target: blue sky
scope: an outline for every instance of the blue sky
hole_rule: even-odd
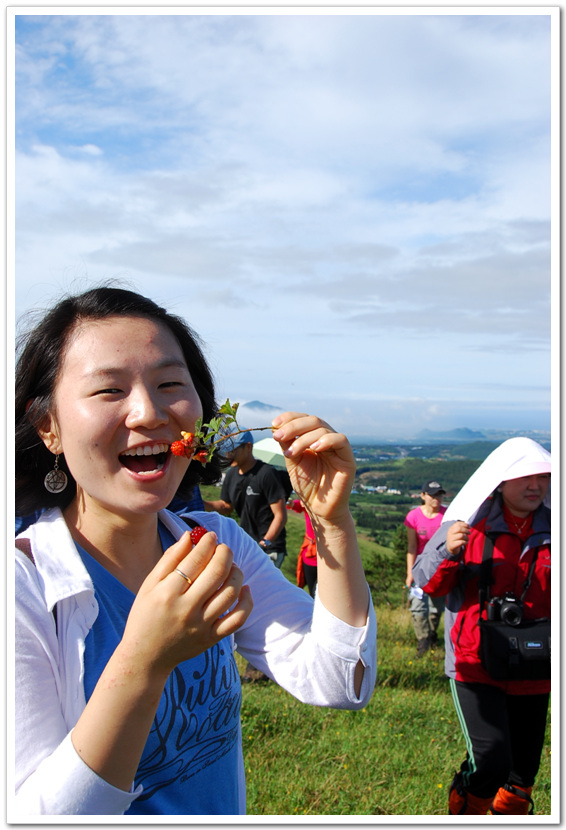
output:
[[[353,13],[345,9],[306,14],[295,8],[249,13],[184,13],[82,14],[70,7],[62,14],[15,15],[15,315],[46,306],[63,292],[79,291],[109,279],[134,288],[186,317],[204,339],[222,399],[259,400],[286,409],[314,412],[353,437],[412,437],[424,428],[550,429],[551,394],[551,184],[551,17],[546,9],[534,14],[462,13]]]

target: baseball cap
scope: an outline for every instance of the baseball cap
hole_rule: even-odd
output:
[[[248,430],[229,438],[222,442],[221,447],[221,452],[225,453],[232,452],[240,446],[247,443],[254,444],[254,439],[251,431]]]
[[[424,483],[421,491],[430,495],[436,495],[440,493],[445,493],[445,490],[439,482],[435,480],[431,480]]]

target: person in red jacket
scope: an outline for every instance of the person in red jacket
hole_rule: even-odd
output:
[[[317,560],[315,535],[309,515],[301,501],[297,499],[290,499],[287,503],[287,509],[292,510],[297,513],[304,513],[305,517],[305,531],[304,536],[298,556],[296,573],[297,579],[297,585],[302,588],[306,585],[311,596],[314,597],[316,592],[317,578]]]
[[[496,679],[485,670],[480,657],[480,574],[486,536],[493,540],[490,597],[500,599],[510,595],[521,601],[523,620],[550,620],[550,514],[550,488],[551,456],[540,444],[527,438],[512,438],[495,449],[467,482],[447,510],[442,524],[416,561],[413,573],[415,583],[431,596],[446,596],[445,629],[446,660],[445,667],[459,719],[466,739],[467,755],[452,783],[449,796],[449,814],[528,814],[533,805],[531,793],[543,748],[550,688],[550,679]],[[482,605],[481,618],[487,618],[487,608]]]

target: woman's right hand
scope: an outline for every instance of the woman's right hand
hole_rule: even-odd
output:
[[[240,628],[252,612],[253,604],[250,588],[243,584],[243,573],[233,562],[233,554],[225,544],[218,544],[215,532],[207,532],[193,548],[190,533],[186,532],[177,542],[168,549],[143,583],[132,606],[120,646],[144,665],[168,676],[176,665],[201,653]],[[190,579],[190,583],[175,571],[176,567]]]
[[[446,548],[451,555],[458,555],[462,553],[465,546],[468,542],[471,528],[466,522],[461,521],[457,521],[447,529]]]

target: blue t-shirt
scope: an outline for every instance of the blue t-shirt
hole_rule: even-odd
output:
[[[200,655],[177,666],[168,679],[135,777],[135,786],[143,785],[143,792],[132,804],[126,815],[231,815],[239,813],[238,775],[241,690],[239,677],[229,638],[227,638]],[[76,545],[93,582],[100,613],[85,641],[85,693],[87,702],[105,666],[121,639],[135,595],[84,550]],[[159,530],[164,551],[175,541],[160,523]]]

